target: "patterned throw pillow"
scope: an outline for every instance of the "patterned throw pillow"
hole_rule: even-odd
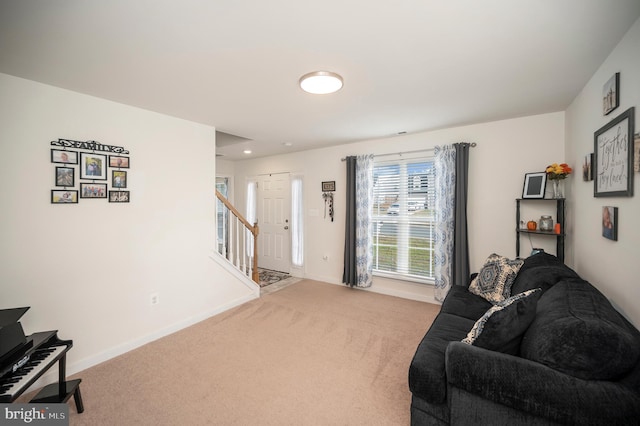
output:
[[[515,355],[519,350],[522,337],[535,318],[538,298],[539,299],[542,293],[541,288],[529,290],[509,298],[493,306],[478,320],[462,342],[487,349]]]
[[[521,259],[512,260],[494,253],[488,257],[484,265],[478,275],[474,278],[469,286],[469,291],[474,294],[480,296],[494,304],[504,300],[511,296],[511,288],[518,272],[524,263]]]

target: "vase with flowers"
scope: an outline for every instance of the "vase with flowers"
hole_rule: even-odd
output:
[[[563,181],[572,173],[573,169],[565,163],[557,164],[559,163],[554,163],[546,167],[546,174],[548,179],[552,181],[553,187],[553,198],[558,199],[564,198],[564,194]]]

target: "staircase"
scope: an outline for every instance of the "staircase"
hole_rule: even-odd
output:
[[[216,212],[226,221],[225,232],[218,236],[217,251],[232,267],[259,285],[259,276],[257,262],[257,239],[259,231],[257,223],[251,225],[224,196],[223,194],[216,190],[216,196],[222,204],[223,212]]]

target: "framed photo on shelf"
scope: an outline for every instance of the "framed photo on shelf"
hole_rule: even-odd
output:
[[[109,167],[118,168],[129,168],[129,157],[121,156],[109,156]]]
[[[126,188],[127,186],[127,172],[125,171],[116,170],[112,170],[112,187],[115,188]]]
[[[534,173],[526,173],[523,188],[522,199],[543,199],[545,195],[547,177],[545,172],[538,172]]]
[[[118,203],[128,203],[130,200],[130,191],[109,191],[109,202]]]
[[[55,167],[55,186],[68,187],[73,187],[75,184],[75,169],[71,167]]]
[[[69,204],[78,203],[78,190],[51,190],[51,204]]]
[[[80,179],[108,180],[106,170],[107,168],[106,155],[91,153],[80,153]]]
[[[603,115],[607,115],[617,108],[619,105],[619,93],[620,73],[618,72],[608,80],[606,84],[603,87],[603,91],[602,95],[603,101]]]
[[[633,143],[635,111],[632,107],[595,132],[594,137],[594,197],[622,196],[633,197],[633,158],[634,154]]]
[[[107,198],[107,183],[80,183],[80,198]]]
[[[61,150],[57,149],[51,149],[51,162],[53,163],[74,164],[78,164],[78,153],[74,151]]]
[[[618,208],[611,206],[604,206],[602,210],[602,236],[606,238],[614,241],[618,241]]]

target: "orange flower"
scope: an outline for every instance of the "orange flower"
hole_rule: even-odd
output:
[[[565,163],[557,164],[559,163],[554,163],[546,167],[545,171],[547,175],[550,180],[554,180],[565,179],[568,175],[572,173],[573,169],[569,165]]]

